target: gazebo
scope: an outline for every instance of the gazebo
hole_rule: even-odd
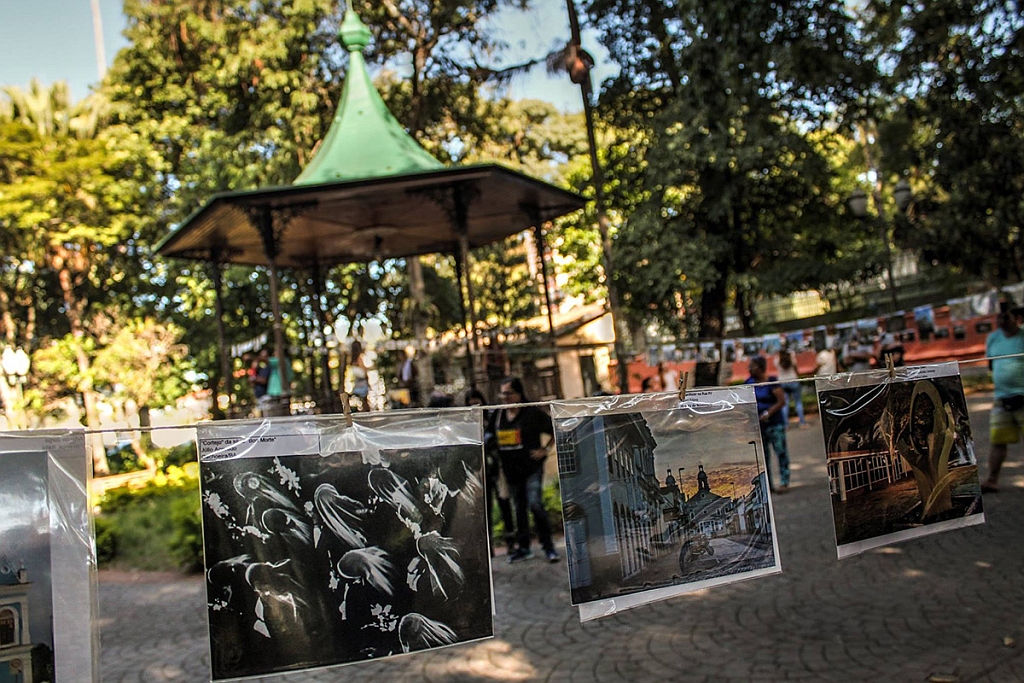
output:
[[[279,268],[309,269],[312,273],[320,323],[323,327],[322,286],[323,269],[342,263],[365,262],[438,253],[455,255],[468,343],[475,349],[478,335],[473,292],[468,272],[470,250],[532,228],[536,231],[545,283],[548,277],[543,245],[543,223],[584,207],[583,197],[495,164],[446,167],[420,146],[391,114],[370,79],[362,53],[372,36],[355,11],[348,9],[339,34],[351,60],[337,111],[327,134],[312,160],[291,185],[216,194],[156,246],[161,255],[212,262],[222,376],[230,377],[224,332],[221,269],[227,263],[268,267],[275,348],[283,387],[287,386],[285,349],[279,299]],[[544,290],[550,321],[551,303],[547,286]]]

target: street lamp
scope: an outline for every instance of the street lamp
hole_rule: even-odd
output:
[[[30,366],[30,356],[21,348],[14,349],[8,346],[0,355],[0,365],[10,385],[15,388],[16,400],[19,410],[23,402],[23,386],[26,380]],[[9,412],[14,413],[13,409],[8,405]]]
[[[899,306],[894,278],[890,233],[881,198],[880,191],[877,187],[872,196],[879,221],[879,226],[885,251],[888,286],[892,302],[893,312],[899,310]],[[851,194],[848,200],[848,205],[852,214],[859,219],[866,219],[868,215],[868,197],[863,189],[857,188]],[[902,213],[906,211],[913,199],[911,187],[907,180],[901,178],[893,188],[893,196],[898,210]]]
[[[0,365],[11,386],[20,385],[24,383],[27,377],[30,365],[30,359],[27,353],[21,348],[15,349],[7,346],[0,357]]]

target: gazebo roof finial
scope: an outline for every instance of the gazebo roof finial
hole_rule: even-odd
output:
[[[341,26],[339,31],[339,35],[345,48],[350,52],[362,52],[367,46],[371,38],[371,33],[369,29],[361,20],[357,13],[350,7],[346,12]]]
[[[293,185],[307,185],[331,182],[367,179],[443,168],[443,164],[427,152],[402,126],[390,112],[370,78],[362,52],[370,42],[371,32],[350,7],[346,12],[339,33],[342,42],[349,53],[349,65],[339,105],[329,130],[312,159],[295,180]]]

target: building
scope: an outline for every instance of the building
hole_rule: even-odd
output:
[[[29,615],[29,591],[31,587],[23,562],[17,564],[7,556],[0,557],[0,683],[42,683],[34,675],[32,663],[33,643]]]
[[[741,533],[755,534],[771,534],[771,517],[768,505],[767,495],[768,485],[766,472],[762,472],[758,476],[751,480],[752,490],[742,499],[739,513],[744,521],[747,530]]]
[[[697,477],[698,483],[698,490],[689,500],[687,505],[689,526],[691,530],[709,537],[729,535],[731,531],[729,521],[735,506],[732,499],[713,493],[710,488],[708,477],[702,464],[700,463]]]
[[[559,432],[557,445],[559,474],[562,482],[567,551],[573,595],[587,601],[591,596],[605,594],[624,579],[636,574],[666,549],[655,540],[665,538],[666,526],[661,485],[655,475],[654,460],[655,439],[640,413],[600,415],[581,419],[575,429]]]

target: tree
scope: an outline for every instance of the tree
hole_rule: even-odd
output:
[[[187,347],[181,344],[182,330],[173,325],[161,323],[152,318],[122,320],[106,317],[105,331],[100,341],[104,344],[96,355],[93,371],[97,382],[104,385],[121,400],[132,400],[138,408],[140,428],[150,428],[150,409],[167,405],[187,393],[189,386],[183,379]],[[151,443],[148,430],[143,435],[143,444],[136,444],[136,452],[141,455]],[[93,331],[99,326],[93,325]]]
[[[70,347],[77,367],[78,389],[83,396],[88,426],[96,428],[99,422],[84,323],[90,304],[98,300],[95,295],[118,277],[108,266],[115,247],[134,231],[137,219],[133,206],[127,202],[121,181],[132,156],[118,147],[117,141],[103,136],[99,125],[106,105],[98,95],[73,108],[67,95],[66,85],[60,83],[48,89],[34,83],[28,91],[7,88],[13,121],[22,126],[14,156],[0,165],[7,169],[7,180],[0,188],[0,226],[19,257],[54,274],[59,286],[62,308],[70,334]],[[94,438],[93,451],[95,472],[106,473],[106,463],[102,445]]]
[[[800,244],[822,225],[839,219],[843,201],[830,193],[831,174],[828,159],[808,140],[808,131],[836,130],[836,113],[855,100],[858,86],[864,79],[856,36],[844,3],[837,0],[804,0],[792,3],[751,3],[732,0],[717,3],[607,0],[591,0],[584,5],[621,72],[603,91],[600,104],[614,127],[634,132],[633,149],[644,165],[626,180],[636,203],[615,239],[616,279],[624,289],[624,303],[635,317],[653,318],[679,330],[696,307],[696,329],[703,338],[721,337],[725,310],[740,278],[788,260]]]
[[[919,251],[925,261],[947,264],[968,275],[982,277],[994,286],[1024,280],[1024,106],[1019,95],[1024,87],[1024,54],[1019,47],[1024,39],[1024,17],[1018,4],[985,0],[970,2],[941,0],[925,3],[884,0],[869,4],[863,19],[878,63],[890,66],[880,74],[876,107],[881,145],[885,152],[883,171],[891,178],[908,174],[916,195],[909,220],[901,223],[895,237],[902,245]]]
[[[383,65],[406,55],[409,60],[408,74],[399,85],[383,93],[391,111],[428,150],[443,159],[450,144],[475,131],[479,133],[481,119],[477,118],[480,80],[501,76],[502,69],[481,63],[481,58],[499,53],[504,46],[486,27],[484,20],[501,7],[527,7],[528,0],[382,0],[378,2],[362,2],[354,6],[378,37],[367,57]],[[427,324],[422,312],[429,310],[423,272],[423,259],[413,257],[406,260],[408,283],[413,302],[409,308],[412,336],[418,339],[426,338]],[[433,387],[432,366],[425,353],[416,358],[422,396],[428,396]]]

